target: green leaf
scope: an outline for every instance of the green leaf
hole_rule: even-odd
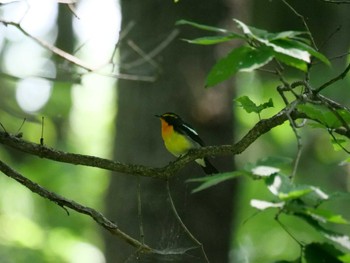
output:
[[[308,64],[304,61],[281,53],[275,52],[274,53],[274,57],[281,62],[289,66],[293,67],[302,71],[305,72],[308,70]]]
[[[195,193],[206,189],[216,185],[225,181],[233,179],[244,174],[246,172],[239,171],[235,171],[233,172],[223,173],[215,175],[198,178],[192,179],[187,180],[186,182],[199,182],[203,183],[193,190],[192,189],[192,193]]]
[[[234,100],[240,103],[239,107],[240,106],[243,107],[244,110],[248,113],[254,112],[259,114],[261,111],[267,108],[274,107],[272,99],[270,97],[269,101],[259,105],[257,105],[247,96],[243,96],[236,99]]]
[[[290,39],[280,39],[272,41],[273,44],[286,48],[292,48],[305,51],[307,52],[327,65],[329,65],[331,64],[327,57],[325,56],[321,53],[315,50],[310,46],[304,43]]]
[[[350,236],[346,235],[329,230],[320,225],[318,221],[310,216],[311,215],[306,215],[305,213],[295,212],[294,215],[304,220],[305,221],[316,230],[324,236],[324,237],[340,246],[349,250],[350,250]]]
[[[244,34],[253,39],[259,40],[262,39],[267,39],[269,34],[269,32],[265,30],[260,29],[253,27],[247,25],[241,21],[236,19],[233,20],[238,24],[239,29],[240,28],[241,28]]]
[[[271,49],[266,47],[254,48],[247,46],[243,46],[233,50],[225,57],[219,60],[214,66],[209,73],[207,77],[206,84],[207,87],[213,86],[227,79],[231,76],[239,71],[252,71],[265,65],[273,59],[273,54]]]
[[[336,214],[333,213],[333,212],[326,210],[311,208],[306,208],[303,212],[308,215],[310,216],[314,219],[322,223],[326,223],[345,224],[349,224],[350,222],[342,217],[342,215]]]
[[[311,185],[296,185],[292,183],[290,179],[286,176],[280,173],[274,174],[264,180],[266,184],[271,193],[278,197],[280,200],[285,201],[293,200],[303,198],[317,204],[329,198],[329,196],[316,187]]]
[[[275,34],[270,33],[264,30],[259,29],[245,25],[242,21],[235,20],[243,30],[244,34],[248,35],[248,36],[273,49],[275,53],[280,54],[300,60],[305,62],[310,63],[310,53],[304,50],[306,48],[300,49],[300,45],[294,44],[298,41],[284,41],[280,38],[283,36],[291,35],[291,33],[284,33],[282,32]]]
[[[250,26],[247,25],[241,21],[236,19],[234,19],[234,20],[242,30],[244,34],[250,37],[251,38],[258,40],[266,40],[271,41],[279,39],[292,38],[294,38],[301,35],[305,35],[306,33],[307,32],[299,31],[285,31],[276,33],[272,33],[265,30],[260,29]]]
[[[238,25],[242,30],[245,35],[256,42],[257,41],[262,45],[264,45],[273,49],[275,58],[285,64],[303,71],[307,71],[307,64],[311,62],[311,56],[315,57],[324,63],[330,66],[330,62],[322,53],[318,52],[304,42],[308,42],[307,38],[301,38],[300,35],[306,34],[305,32],[295,31],[287,31],[275,33],[271,33],[267,31],[249,26],[238,20],[235,20]]]
[[[185,41],[192,44],[205,45],[211,45],[229,41],[236,38],[244,38],[240,35],[232,33],[222,36],[211,36],[203,37],[195,39],[190,40],[186,39],[182,39]]]
[[[313,190],[308,186],[299,186],[286,192],[280,192],[279,191],[278,196],[281,200],[288,201],[286,200],[298,199],[312,192]]]
[[[293,190],[293,185],[288,177],[279,173],[277,174],[275,174],[265,179],[265,182],[268,188],[273,195],[278,196],[281,194],[279,193],[287,193]]]
[[[186,20],[179,20],[174,24],[177,25],[189,25],[199,29],[209,31],[221,33],[229,33],[229,31],[228,30],[216,27],[205,25],[193,22]]]
[[[310,118],[321,123],[326,127],[331,128],[338,128],[344,125],[342,122],[350,123],[350,114],[348,111],[341,109],[342,110],[337,110],[333,112],[324,106],[320,105],[310,104],[300,104],[297,108],[300,112],[304,113]],[[342,121],[340,119],[341,117]]]
[[[303,256],[307,263],[311,263],[330,262],[335,263],[350,262],[349,259],[349,254],[345,254],[341,251],[336,248],[332,245],[327,243],[312,243],[305,246]]]

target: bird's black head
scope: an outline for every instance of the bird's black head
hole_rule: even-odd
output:
[[[184,122],[183,121],[177,114],[170,112],[166,112],[168,113],[164,113],[161,115],[156,115],[156,117],[158,117],[162,119],[168,123],[168,124],[173,125],[178,125]]]

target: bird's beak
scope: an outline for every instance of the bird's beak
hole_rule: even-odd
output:
[[[155,117],[159,118],[163,117],[160,115],[154,115]]]

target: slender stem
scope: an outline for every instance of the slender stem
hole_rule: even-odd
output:
[[[49,200],[55,203],[67,211],[66,207],[67,207],[79,213],[84,214],[89,216],[101,226],[107,230],[114,235],[118,236],[120,238],[131,245],[145,252],[151,253],[155,251],[155,250],[133,238],[124,232],[120,230],[116,223],[112,222],[99,212],[89,207],[84,206],[72,200],[67,199],[55,193],[48,190],[36,183],[30,180],[22,175],[0,160],[0,169],[4,174],[13,179],[40,196]]]
[[[177,219],[179,223],[187,235],[191,238],[194,243],[198,245],[201,249],[206,262],[209,263],[209,260],[205,252],[203,244],[196,239],[183,222],[177,211],[172,198],[169,184],[169,180],[168,179],[166,183],[167,185],[167,191],[170,204],[176,219]]]
[[[144,244],[144,229],[143,225],[142,210],[141,193],[141,182],[140,176],[138,176],[137,185],[137,195],[138,213],[139,227],[140,235],[140,239],[142,244]]]
[[[316,89],[314,93],[316,94],[318,93],[327,87],[342,79],[346,76],[350,69],[350,62],[343,72],[336,77],[328,81],[322,85],[317,89]]]

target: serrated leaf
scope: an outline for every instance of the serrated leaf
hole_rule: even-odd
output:
[[[185,182],[199,182],[203,183],[193,190],[192,189],[192,193],[196,193],[198,192],[214,186],[225,181],[233,179],[244,174],[244,172],[238,171],[233,171],[235,172],[223,173],[219,174],[200,178],[190,179]]]
[[[311,226],[314,228],[326,238],[330,240],[340,246],[349,250],[350,250],[350,237],[346,235],[329,230],[320,225],[318,221],[310,216],[303,213],[296,212],[294,215],[304,220]]]
[[[311,201],[318,204],[327,199],[328,199],[328,195],[322,191],[318,188],[311,185],[294,185],[287,176],[280,173],[274,174],[269,177],[265,179],[266,184],[271,193],[278,197],[281,200],[286,201],[303,198],[303,199]]]
[[[305,259],[307,263],[311,263],[330,262],[335,263],[350,262],[346,260],[347,254],[339,250],[330,244],[326,243],[320,244],[322,243],[313,243],[306,245],[304,248],[304,259]]]
[[[350,121],[350,114],[348,111],[344,110],[336,110],[336,114],[327,108],[321,105],[307,104],[301,104],[297,107],[300,112],[304,113],[310,118],[321,123],[325,126],[329,128],[338,128],[342,126],[344,122],[349,123]],[[338,118],[342,118],[342,121]]]
[[[263,200],[252,199],[250,202],[250,204],[251,206],[260,210],[264,210],[268,208],[281,208],[283,207],[285,203],[284,202],[280,202],[276,203]]]
[[[261,111],[267,108],[274,107],[272,99],[270,97],[269,101],[259,105],[257,105],[247,96],[243,96],[236,99],[234,100],[240,103],[239,107],[240,106],[243,107],[244,110],[248,113],[254,112],[259,114]]]
[[[229,33],[229,31],[228,30],[216,27],[205,25],[193,22],[186,20],[179,20],[174,24],[177,25],[189,25],[199,29],[209,31],[221,33]]]
[[[271,49],[262,47],[260,48],[254,48],[247,46],[243,46],[238,48],[234,49],[225,57],[219,60],[213,67],[209,73],[207,77],[206,84],[207,87],[213,86],[227,79],[239,71],[252,71],[265,65],[273,59],[273,54]]]
[[[290,192],[293,188],[293,185],[288,177],[279,173],[280,174],[275,174],[265,179],[265,182],[267,186],[271,193],[275,195],[275,196],[279,196],[280,193],[286,193]]]
[[[339,151],[343,150],[344,147],[345,149],[347,142],[348,144],[348,141],[344,139],[341,139],[337,138],[336,140],[332,139],[331,141],[333,148],[335,151]]]
[[[311,208],[306,208],[304,211],[304,213],[310,216],[314,219],[322,223],[326,223],[345,224],[349,224],[349,221],[343,218],[343,216],[338,214],[334,214],[333,212],[327,210]]]
[[[286,200],[298,199],[312,192],[313,191],[310,187],[304,186],[298,186],[300,187],[295,187],[295,188],[287,192],[280,192],[279,191],[278,196],[281,200],[288,201]]]

